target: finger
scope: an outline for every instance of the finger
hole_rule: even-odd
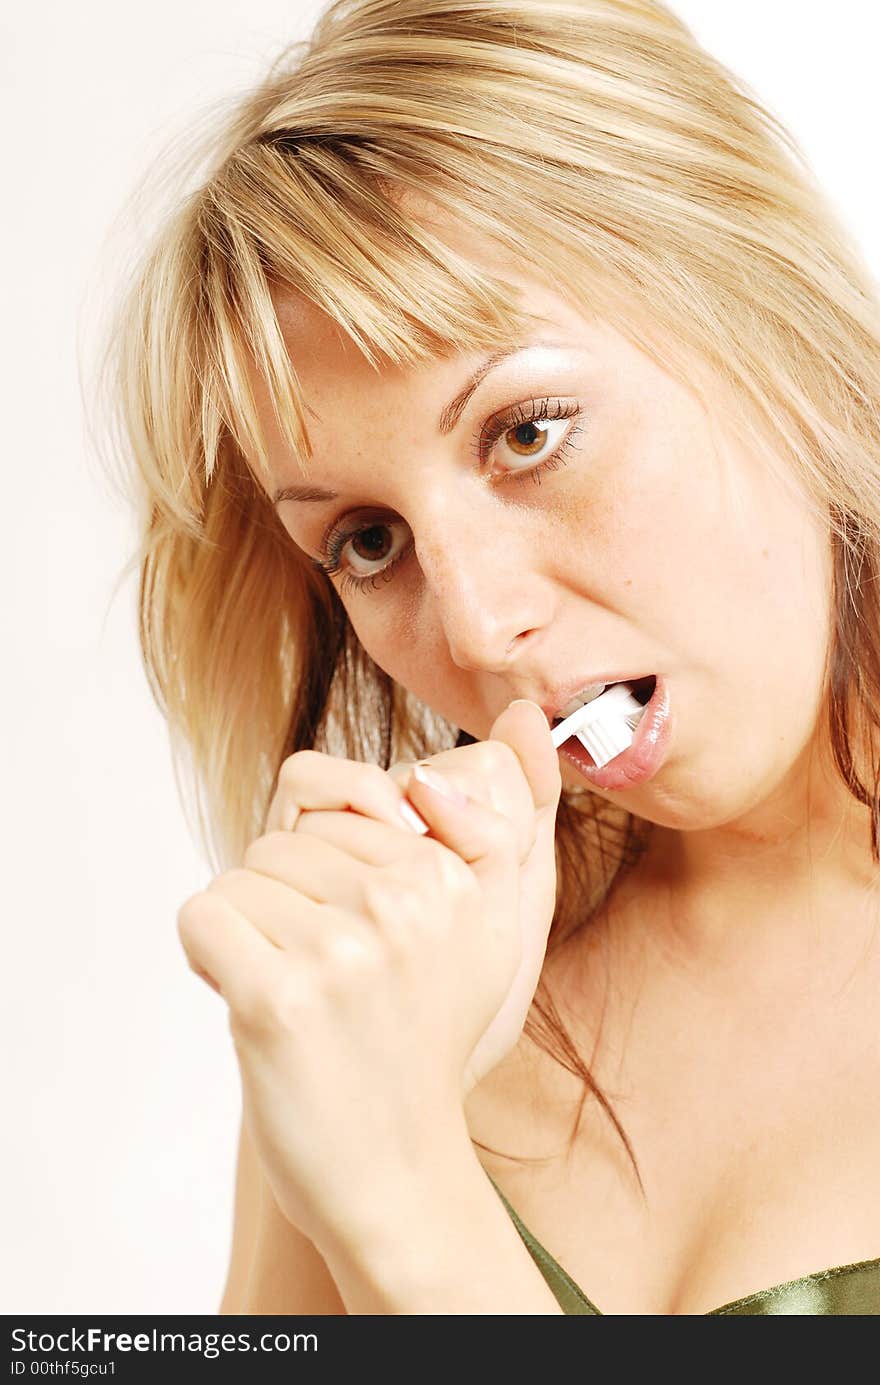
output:
[[[368,871],[404,862],[419,843],[403,827],[392,828],[352,813],[309,812],[301,817],[295,832],[274,832],[256,839],[248,846],[243,859],[245,870],[263,875],[299,891],[312,900],[357,912],[363,903],[363,881]]]
[[[177,915],[178,934],[191,969],[215,988],[230,1005],[241,1013],[250,1013],[260,994],[264,994],[271,970],[276,960],[277,948],[221,895],[203,890],[186,900]]]
[[[410,762],[397,762],[387,770],[406,795],[415,764],[436,768],[468,797],[515,818],[518,805],[518,783],[522,778],[521,768],[515,757],[499,761],[487,741],[473,741],[473,750],[468,750],[464,759],[462,746],[439,752],[428,759]],[[526,805],[530,813],[534,809],[528,789]]]
[[[522,699],[512,701],[493,723],[487,739],[503,741],[512,748],[518,759],[530,788],[536,812],[543,815],[549,811],[555,816],[561,792],[562,784],[558,753],[552,742],[550,727],[543,710],[535,703]]]
[[[298,887],[249,869],[232,869],[217,877],[208,888],[208,893],[223,899],[250,923],[251,927],[277,949],[287,952],[305,951],[314,953],[345,911],[341,905],[310,896]],[[356,906],[352,913],[360,913],[364,889],[348,875],[349,884],[335,891],[331,885],[326,892],[349,896]]]
[[[517,824],[521,855],[525,852],[535,830],[535,805],[530,784],[526,778],[519,758],[513,748],[500,740],[475,741],[467,747],[458,747],[439,752],[427,760],[417,762],[435,770],[470,799],[505,815]],[[410,765],[406,782],[402,784],[407,795],[413,772]]]
[[[430,827],[417,811],[410,800],[407,792],[415,763],[426,765],[431,763],[428,759],[415,762],[396,762],[390,766],[386,773],[401,790],[400,811],[413,830],[420,835],[425,835],[430,831]]]
[[[387,865],[407,855],[412,848],[417,846],[416,835],[402,819],[395,828],[356,813],[314,810],[301,813],[294,832],[274,831],[254,840],[246,851],[243,864],[273,874],[272,859],[276,851],[283,851],[292,837],[321,838],[365,865],[380,866]],[[257,850],[261,854],[252,861],[248,856]]]
[[[410,776],[415,761],[405,761],[403,762],[394,762],[385,773],[403,788]]]
[[[439,773],[435,766],[416,765],[408,789],[417,809],[430,825],[432,836],[469,866],[482,884],[495,884],[502,878],[516,879],[520,860],[519,826],[512,819],[466,796],[452,783],[451,776]]]
[[[411,811],[400,813],[404,795],[391,777],[378,766],[345,759],[310,750],[304,750],[287,757],[280,767],[275,794],[266,819],[265,833],[275,830],[293,830],[301,812],[314,810],[353,811],[396,827],[402,822],[412,830],[416,827]]]
[[[484,743],[480,742],[475,750],[469,752],[467,759],[462,759],[462,749],[453,749],[439,752],[432,756],[418,761],[396,762],[386,771],[407,797],[415,766],[419,765],[437,769],[465,796],[492,806],[492,796],[488,779],[494,767],[484,759],[481,753]]]
[[[531,789],[513,748],[498,740],[486,740],[470,746],[439,753],[430,760],[417,762],[407,786],[407,793],[419,812],[433,828],[433,821],[425,812],[417,790],[413,791],[416,770],[420,764],[440,777],[441,782],[470,801],[502,815],[513,823],[516,836],[518,858],[524,861],[534,841],[536,818]]]
[[[400,788],[402,799],[402,805],[407,803],[407,789],[415,762],[397,762],[389,767],[385,774]]]

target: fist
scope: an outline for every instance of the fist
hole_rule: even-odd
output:
[[[411,771],[405,775],[312,751],[300,751],[283,762],[264,833],[247,848],[242,868],[225,872],[180,907],[177,929],[190,964],[225,1000],[242,1079],[244,1113],[276,1199],[285,1215],[319,1246],[324,1237],[344,1235],[366,1206],[393,1195],[395,1178],[431,1161],[440,1128],[459,1129],[463,1101],[474,1085],[516,1045],[540,975],[555,903],[555,815],[562,783],[545,715],[533,703],[515,702],[496,720],[486,741],[443,752],[426,764],[444,794]],[[405,797],[427,827],[400,811]]]

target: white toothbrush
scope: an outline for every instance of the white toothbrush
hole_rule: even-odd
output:
[[[645,709],[626,684],[613,684],[603,693],[577,710],[551,730],[551,741],[557,749],[574,734],[594,759],[596,767],[603,766],[632,744],[635,730]]]

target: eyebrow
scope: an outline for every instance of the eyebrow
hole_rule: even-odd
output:
[[[532,342],[497,351],[487,358],[470,377],[463,388],[442,411],[438,424],[438,431],[441,436],[447,435],[454,428],[470,398],[487,374],[506,359],[538,346],[552,348],[558,344],[551,342]],[[326,503],[339,498],[339,492],[312,485],[305,484],[284,486],[277,489],[273,497],[273,505],[277,506],[281,501],[290,500],[302,503]]]

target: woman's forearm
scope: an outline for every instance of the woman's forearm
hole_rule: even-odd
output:
[[[559,1314],[564,1313],[529,1253],[464,1134],[432,1166],[428,1176],[398,1179],[392,1196],[364,1217],[357,1234],[319,1247],[350,1314]]]

